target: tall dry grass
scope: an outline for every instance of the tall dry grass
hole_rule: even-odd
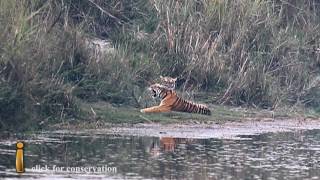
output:
[[[36,128],[43,121],[49,121],[55,117],[62,118],[74,115],[77,108],[72,99],[71,93],[72,85],[65,83],[67,80],[72,79],[80,78],[82,72],[77,72],[80,68],[81,63],[86,58],[80,43],[76,41],[77,31],[66,26],[57,27],[57,23],[61,23],[60,18],[66,15],[63,7],[58,8],[54,1],[32,1],[6,0],[0,2],[0,17],[1,25],[0,48],[1,56],[0,61],[1,89],[4,89],[1,94],[0,100],[1,108],[0,118],[2,123],[2,128],[8,128],[13,127],[22,122],[26,122],[27,126],[20,126],[23,128],[30,126]]]
[[[143,4],[122,2],[120,5],[113,1],[89,1],[85,0],[76,2],[68,0],[63,1],[41,0],[30,1],[26,0],[5,0],[0,2],[0,42],[0,123],[0,129],[10,129],[19,130],[15,125],[20,124],[21,129],[35,129],[49,123],[56,122],[62,122],[68,119],[75,119],[87,118],[78,107],[77,99],[88,101],[104,100],[117,104],[138,104],[137,100],[134,95],[144,76],[148,76],[153,68],[146,56],[133,50],[133,43],[116,43],[116,53],[105,53],[98,58],[92,53],[93,49],[87,43],[95,37],[111,38],[116,42],[120,40],[117,34],[125,24],[132,27],[128,19],[138,19],[146,16],[136,13],[137,9],[129,8],[138,5],[143,8]],[[151,68],[149,72],[140,66]],[[133,78],[139,82],[134,82]]]
[[[318,1],[311,0],[307,1],[289,1],[261,0],[251,1],[246,0],[234,1],[204,0],[198,1],[182,1],[169,0],[165,1],[154,1],[154,6],[160,21],[153,35],[153,57],[160,64],[162,73],[177,76],[184,80],[186,84],[190,81],[194,84],[198,84],[210,91],[217,90],[221,92],[218,102],[222,103],[243,104],[266,107],[276,107],[284,103],[293,104],[297,103],[308,104],[302,97],[311,89],[309,83],[319,76],[319,38],[320,34],[319,23],[319,9],[320,5]],[[316,97],[307,100],[314,101]]]
[[[320,2],[316,0],[299,1],[295,0],[284,1],[280,0],[241,0],[237,1],[205,0],[190,1],[170,0],[139,0],[125,1],[83,0],[79,1],[65,0],[58,1],[48,0],[2,0],[0,4],[0,96],[0,128],[10,128],[23,121],[29,127],[38,127],[46,123],[63,121],[68,118],[77,118],[85,117],[78,105],[78,100],[88,102],[104,100],[117,105],[121,104],[143,106],[144,89],[161,75],[178,77],[178,88],[184,92],[205,91],[209,102],[256,106],[268,108],[276,108],[281,105],[319,107],[320,27]],[[99,51],[89,44],[96,38],[111,42],[110,50]]]

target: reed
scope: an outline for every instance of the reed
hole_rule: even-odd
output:
[[[278,0],[203,0],[191,1],[169,0],[137,0],[127,1],[81,0],[76,2],[69,0],[56,1],[48,0],[1,0],[0,5],[0,111],[1,129],[11,128],[19,122],[24,122],[30,127],[41,127],[41,124],[62,121],[73,118],[80,119],[84,117],[77,101],[89,102],[104,101],[118,105],[144,106],[143,98],[145,88],[162,74],[178,78],[178,89],[191,95],[195,91],[204,91],[209,103],[240,105],[268,108],[276,108],[280,106],[319,107],[320,17],[320,2],[316,0],[299,1],[295,0],[284,1]],[[109,46],[102,46],[93,43],[95,38],[107,41]]]

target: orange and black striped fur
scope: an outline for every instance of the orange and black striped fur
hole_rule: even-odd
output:
[[[162,77],[164,76],[160,76],[161,84],[162,85],[166,87],[168,89],[173,90],[175,89],[176,85],[177,78],[173,78],[168,76]]]
[[[158,84],[154,84],[149,87],[149,90],[153,93],[152,95],[154,98],[157,97],[161,98],[161,102],[160,105],[151,107],[149,108],[141,109],[140,111],[144,113],[163,112],[176,111],[194,113],[198,113],[207,115],[211,115],[211,113],[210,109],[206,106],[201,104],[197,104],[190,101],[185,100],[177,96],[176,92],[173,90],[169,89],[162,85]]]

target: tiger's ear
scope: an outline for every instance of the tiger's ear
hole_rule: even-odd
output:
[[[175,81],[177,81],[177,77],[172,79]]]
[[[164,78],[161,74],[160,77],[162,80]]]

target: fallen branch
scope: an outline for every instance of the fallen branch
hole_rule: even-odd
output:
[[[116,23],[123,24],[122,20],[114,16],[110,13],[105,10],[100,6],[91,0],[87,0],[90,2],[94,5],[103,13],[116,20],[118,22]]]

